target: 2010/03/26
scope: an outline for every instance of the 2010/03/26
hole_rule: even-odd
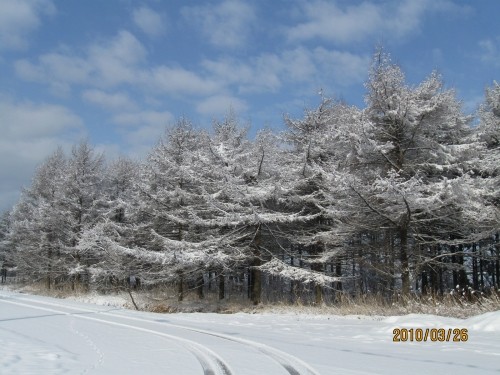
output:
[[[450,328],[446,329],[442,328],[431,328],[433,329],[425,328],[426,329],[418,328],[414,329],[414,328],[409,329],[405,328],[393,328],[393,342],[404,342],[411,341],[424,342],[428,341],[435,342],[466,342],[468,339],[468,330],[464,328]]]

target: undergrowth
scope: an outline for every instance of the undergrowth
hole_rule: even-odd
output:
[[[193,294],[187,294],[183,301],[178,301],[174,291],[170,289],[138,290],[129,291],[125,289],[118,289],[105,293],[94,291],[60,289],[62,290],[48,290],[41,284],[21,285],[11,285],[9,289],[59,298],[68,298],[86,302],[119,306],[131,309],[160,313],[221,313],[230,314],[240,312],[256,314],[260,313],[330,315],[347,315],[390,316],[412,314],[427,314],[460,318],[466,318],[492,311],[500,311],[500,291],[493,291],[486,295],[463,290],[455,290],[443,296],[435,295],[405,297],[400,295],[390,300],[377,295],[365,295],[356,297],[340,296],[335,303],[305,304],[298,302],[292,303],[272,303],[266,302],[254,305],[247,299],[240,297],[234,297],[223,300],[218,300],[215,294],[211,294],[200,300]]]

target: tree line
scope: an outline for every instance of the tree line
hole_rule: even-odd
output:
[[[194,127],[185,117],[170,126],[143,162],[122,158],[108,162],[86,140],[75,145],[68,156],[59,148],[37,168],[32,180],[13,209],[2,217],[0,228],[0,260],[28,282],[44,282],[47,288],[63,286],[110,289],[133,276],[144,287],[174,286],[180,301],[192,290],[202,299],[207,292],[216,293],[220,299],[235,295],[251,299],[256,304],[264,300],[293,300],[300,298],[315,303],[334,301],[342,295],[376,294],[389,298],[399,294],[445,294],[457,286],[485,292],[500,287],[500,178],[500,85],[496,82],[486,90],[485,98],[475,115],[466,115],[453,90],[444,87],[441,77],[434,72],[418,85],[407,84],[403,71],[381,50],[374,55],[367,82],[364,109],[322,96],[317,108],[306,110],[301,119],[285,118],[286,130],[278,134],[263,128],[252,140],[247,137],[247,129],[231,111],[222,120],[214,120],[210,131]]]

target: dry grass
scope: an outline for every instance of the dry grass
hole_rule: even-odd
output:
[[[460,318],[466,318],[492,311],[496,311],[500,310],[500,295],[496,293],[488,297],[483,297],[479,300],[470,301],[464,298],[458,298],[452,295],[447,295],[443,297],[430,296],[419,298],[415,297],[405,298],[400,297],[397,301],[392,302],[388,302],[376,296],[366,296],[354,299],[348,298],[344,298],[336,304],[332,305],[323,304],[319,306],[303,305],[288,305],[284,304],[266,305],[262,305],[262,311],[277,313],[287,313],[292,312],[310,314],[347,315],[388,316],[394,316],[412,314],[426,314]]]
[[[174,293],[166,291],[156,291],[143,296],[145,303],[142,307],[148,311],[165,313],[188,312],[200,312],[233,313],[239,312],[252,313],[287,313],[308,314],[388,316],[412,314],[427,314],[461,318],[466,318],[492,311],[500,310],[500,293],[494,292],[487,296],[481,296],[477,298],[470,294],[466,295],[455,293],[442,296],[408,297],[398,296],[394,301],[390,302],[377,295],[370,295],[353,298],[342,296],[336,304],[311,305],[282,303],[261,303],[255,307],[247,298],[236,298],[220,301],[213,296],[209,296],[202,300],[197,299],[195,295],[188,295],[181,303],[174,297]]]
[[[390,302],[377,295],[370,295],[353,298],[342,296],[336,304],[306,305],[298,303],[293,304],[281,303],[264,303],[254,306],[248,299],[240,297],[233,297],[228,300],[219,301],[215,294],[210,294],[201,300],[193,293],[188,293],[183,301],[178,301],[174,288],[158,288],[153,290],[131,291],[139,310],[161,313],[192,313],[196,312],[230,314],[239,312],[252,313],[276,313],[280,314],[289,313],[298,314],[390,316],[412,314],[427,314],[461,318],[466,318],[492,311],[500,311],[500,292],[493,292],[488,296],[474,297],[479,294],[454,293],[443,296],[433,296],[404,298],[400,296]],[[85,301],[93,301],[92,296],[97,296],[95,291],[91,294],[87,291],[82,289],[72,290],[68,288],[60,290],[47,290],[43,284],[31,284],[11,288],[23,292],[60,298],[76,298]],[[127,292],[122,290],[99,295],[100,300],[108,298],[123,307],[133,309],[133,304]]]

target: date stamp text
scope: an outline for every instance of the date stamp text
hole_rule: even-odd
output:
[[[406,341],[415,342],[413,341],[420,342],[466,342],[468,339],[468,330],[464,328],[415,328],[417,329],[411,328],[410,329],[404,328],[393,328],[393,342],[408,342]]]

